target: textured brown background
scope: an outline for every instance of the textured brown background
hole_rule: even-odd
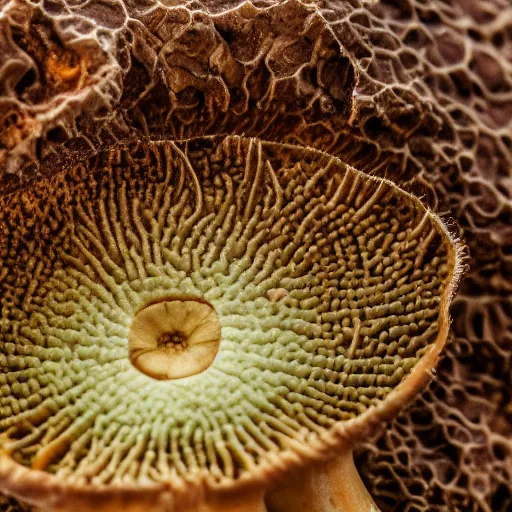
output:
[[[512,509],[512,279],[512,7],[509,0],[408,0],[376,1],[336,0],[316,4],[332,29],[332,35],[311,8],[298,3],[254,2],[254,8],[225,12],[241,2],[204,1],[154,7],[152,0],[122,3],[111,0],[96,0],[85,7],[70,1],[48,0],[37,5],[18,0],[0,3],[0,152],[2,188],[8,192],[40,174],[56,171],[65,163],[130,137],[180,137],[220,130],[314,145],[338,156],[362,170],[388,177],[419,195],[448,220],[454,218],[470,251],[471,271],[463,283],[452,309],[454,338],[429,389],[374,440],[361,448],[356,462],[371,493],[384,511],[508,511]],[[187,6],[198,9],[191,19]],[[12,510],[7,503],[0,510]]]

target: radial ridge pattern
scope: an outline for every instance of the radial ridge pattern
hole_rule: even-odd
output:
[[[442,295],[453,276],[449,255],[453,249],[440,223],[413,198],[386,181],[371,179],[324,154],[306,149],[231,137],[190,141],[186,143],[158,142],[140,144],[102,154],[12,196],[0,198],[0,407],[1,447],[22,464],[50,471],[75,484],[165,481],[194,474],[215,481],[232,480],[290,446],[290,440],[305,441],[341,421],[350,421],[378,404],[403,381],[436,338]],[[221,327],[221,345],[212,365],[200,374],[174,381],[157,381],[137,371],[128,359],[128,335],[135,313],[147,304],[177,295],[202,298],[215,308]]]

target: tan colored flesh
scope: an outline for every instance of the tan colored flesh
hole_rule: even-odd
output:
[[[136,314],[132,323],[128,339],[130,360],[135,367],[143,373],[153,378],[163,380],[178,379],[198,374],[209,367],[217,354],[220,342],[220,324],[214,309],[210,305],[194,300],[170,300],[156,303],[143,309]]]
[[[153,503],[125,499],[121,496],[116,500],[111,500],[103,504],[100,499],[97,503],[91,503],[84,508],[81,504],[79,508],[80,512],[97,512],[101,511],[110,512],[268,512],[264,499],[264,492],[260,490],[245,490],[244,492],[215,495],[198,502],[193,499],[188,503],[175,504],[170,499],[168,502],[155,499]],[[34,512],[74,512],[78,509],[75,503],[70,502],[43,508],[34,509]]]
[[[430,378],[440,352],[445,344],[449,328],[448,305],[453,294],[454,285],[459,281],[461,263],[458,243],[450,238],[449,234],[435,215],[428,213],[417,199],[397,189],[391,183],[369,178],[335,160],[327,161],[327,156],[315,153],[320,167],[309,177],[298,173],[296,179],[303,179],[304,187],[316,186],[318,198],[326,212],[339,207],[339,210],[330,212],[335,217],[341,215],[348,207],[357,221],[356,228],[360,231],[353,234],[359,236],[368,227],[360,218],[367,213],[367,205],[371,201],[373,204],[380,199],[383,204],[387,204],[380,196],[387,190],[388,198],[398,204],[408,203],[414,222],[407,221],[401,228],[402,237],[396,242],[398,249],[392,248],[399,256],[399,249],[418,237],[419,227],[424,226],[426,214],[429,216],[429,231],[425,230],[421,254],[426,255],[426,243],[430,244],[435,232],[444,242],[439,247],[446,249],[446,254],[442,250],[434,270],[445,260],[444,267],[440,269],[442,279],[434,282],[441,293],[439,304],[430,305],[430,297],[425,297],[425,309],[438,317],[437,335],[433,341],[426,328],[422,331],[424,348],[412,354],[414,359],[393,383],[393,388],[384,384],[395,374],[380,368],[377,377],[380,379],[368,380],[368,385],[377,393],[381,387],[389,394],[378,393],[380,401],[363,411],[358,409],[358,415],[333,423],[326,429],[320,428],[318,423],[313,423],[306,414],[294,414],[297,411],[304,412],[297,399],[297,391],[304,382],[308,387],[310,380],[320,385],[319,389],[311,387],[312,397],[320,397],[323,392],[323,384],[328,384],[330,368],[316,368],[314,379],[305,380],[304,375],[311,375],[310,362],[315,362],[316,352],[312,348],[304,352],[304,364],[298,367],[292,364],[288,372],[274,372],[281,377],[282,389],[290,380],[289,401],[284,401],[283,413],[290,411],[285,424],[281,419],[282,417],[270,417],[271,423],[264,427],[276,424],[275,430],[280,440],[283,438],[283,432],[289,432],[289,425],[294,425],[296,431],[286,435],[286,443],[277,452],[272,452],[275,457],[255,458],[254,453],[261,451],[261,447],[255,441],[244,451],[237,449],[251,434],[242,429],[225,431],[227,439],[220,437],[216,444],[209,444],[213,453],[212,460],[215,462],[208,466],[204,465],[206,469],[212,468],[211,474],[205,471],[197,471],[197,467],[192,464],[188,465],[188,459],[179,460],[182,473],[172,472],[177,464],[158,474],[154,487],[145,486],[152,479],[140,478],[136,475],[145,475],[145,459],[133,457],[133,471],[131,475],[126,471],[127,465],[117,464],[122,470],[116,479],[113,479],[114,485],[109,485],[109,477],[98,483],[91,477],[93,474],[81,469],[72,476],[82,477],[71,481],[59,474],[58,462],[65,450],[67,440],[60,427],[52,431],[52,436],[42,438],[44,442],[35,441],[22,430],[23,438],[17,431],[2,444],[7,456],[17,455],[28,448],[41,450],[33,459],[34,469],[46,469],[47,471],[32,471],[21,465],[16,458],[0,463],[0,489],[42,508],[42,510],[65,511],[71,505],[73,510],[115,512],[144,510],[144,512],[208,512],[217,510],[259,512],[265,509],[260,498],[247,498],[247,485],[261,485],[265,489],[276,484],[274,480],[299,466],[306,466],[328,455],[326,448],[329,448],[334,456],[338,449],[347,450],[346,446],[368,437],[373,428],[394,416],[400,408],[410,401]],[[110,257],[106,248],[97,251],[97,254],[93,250],[96,245],[88,245],[76,236],[77,253],[92,263],[95,271],[104,282],[94,282],[93,291],[98,293],[99,303],[114,308],[123,323],[117,332],[122,333],[122,339],[129,342],[112,346],[117,360],[124,361],[128,351],[132,364],[142,366],[147,370],[143,373],[157,379],[173,379],[201,373],[206,357],[190,357],[192,364],[173,364],[190,351],[189,356],[193,356],[194,347],[208,350],[212,363],[216,353],[211,346],[220,340],[220,327],[213,309],[195,294],[204,294],[202,287],[204,276],[198,272],[195,275],[200,276],[196,288],[190,288],[188,283],[185,287],[177,286],[174,281],[171,282],[161,273],[160,277],[165,285],[158,288],[158,293],[140,295],[141,300],[137,302],[140,287],[146,283],[147,276],[141,280],[136,276],[144,275],[145,269],[135,272],[135,265],[138,259],[124,266],[121,258],[118,266]],[[225,284],[226,275],[219,275],[221,284],[214,285],[238,290],[236,294],[231,294],[226,301],[216,301],[215,296],[204,295],[211,300],[223,321],[223,329],[229,326],[224,319],[228,317],[234,303],[241,303],[239,316],[243,318],[249,313],[261,320],[263,327],[269,318],[279,318],[278,312],[286,313],[291,308],[300,316],[315,308],[310,301],[302,307],[294,295],[297,291],[303,289],[292,282],[283,281],[277,271],[281,272],[287,260],[291,266],[289,275],[294,276],[298,266],[292,261],[296,245],[294,239],[309,236],[306,224],[289,221],[288,231],[277,224],[272,233],[265,223],[258,233],[268,233],[269,239],[265,245],[257,237],[252,245],[246,244],[236,230],[220,231],[227,237],[223,246],[216,238],[210,246],[216,250],[211,252],[211,258],[219,260],[217,251],[224,250],[225,260],[234,264],[228,268],[231,281]],[[300,478],[300,484],[286,484],[280,489],[278,494],[272,493],[268,502],[277,508],[282,504],[287,491],[296,505],[290,512],[368,512],[378,510],[369,498],[352,464],[351,455],[346,452],[339,460],[320,466],[317,474],[306,472]],[[229,153],[245,148],[247,153],[247,168],[238,172],[243,201],[234,207],[243,226],[248,223],[243,220],[254,212],[253,218],[259,219],[259,211],[255,209],[255,192],[262,181],[263,169],[271,169],[266,177],[270,183],[278,178],[270,164],[270,155],[263,166],[265,151],[281,149],[286,157],[286,151],[294,151],[292,161],[308,161],[308,156],[312,150],[290,146],[264,145],[263,143],[248,141],[246,144],[242,139],[228,139],[221,149]],[[263,374],[247,378],[247,384],[260,384],[265,376],[273,375],[274,363],[267,365],[258,352],[262,346],[259,334],[258,343],[251,343],[249,351],[245,344],[247,338],[244,330],[247,326],[240,321],[241,328],[236,327],[240,333],[238,344],[233,344],[250,364],[241,368],[238,359],[216,358],[217,366],[200,377],[213,377],[203,388],[206,394],[196,393],[195,381],[189,380],[189,395],[193,403],[198,396],[207,396],[210,392],[214,399],[229,387],[218,387],[213,386],[223,373],[216,370],[222,369],[222,363],[230,364],[235,361],[237,365],[234,367],[238,376],[244,368],[265,370]],[[364,328],[370,328],[356,315],[334,318],[332,322],[347,331],[336,347],[344,354],[343,364],[337,370],[347,383],[347,389],[354,383],[358,372],[350,370],[354,362],[371,354],[361,353],[365,340]],[[176,404],[183,397],[187,382],[180,383],[174,388],[172,383],[149,382],[151,380],[144,378],[128,364],[125,365],[133,373],[111,390],[115,395],[121,389],[115,400],[124,401],[131,387],[134,399],[129,402],[130,407],[126,409],[134,413],[140,393],[139,386],[131,386],[133,379],[140,379],[141,385],[153,386],[151,389],[158,396],[158,393],[164,402],[171,396]],[[200,194],[201,190],[198,184],[196,188],[190,188],[189,194],[200,199],[187,210],[191,214],[180,225],[179,235],[175,239],[181,242],[194,234],[194,240],[202,240],[200,234],[203,232],[211,238],[215,232],[216,223],[207,231],[208,224],[200,216],[207,205],[215,205],[215,197],[207,189]],[[271,259],[262,268],[272,271],[269,279],[259,279],[257,287],[242,286],[240,276],[256,278],[259,274],[239,274],[246,267],[240,267],[242,250],[257,251],[262,246],[265,255],[272,256],[276,250],[281,259],[279,266]],[[286,198],[294,206],[294,191],[290,186],[286,196],[278,183],[268,192],[270,200],[265,203],[263,224],[276,216],[277,220],[291,216],[279,217],[278,214]],[[176,343],[188,346],[168,352],[159,347],[157,341],[165,333],[173,334],[176,331],[187,336],[187,344],[178,335]],[[316,339],[316,331],[303,331],[301,327],[294,335],[297,338],[296,349],[307,348],[304,344],[304,336]],[[79,224],[81,230],[88,235],[84,238],[88,243],[94,240],[102,225],[98,220],[98,226],[91,230],[89,224]],[[99,342],[91,344],[93,349],[88,359],[95,360],[96,357],[101,361],[102,353],[95,353],[102,347],[103,331],[98,331],[95,339]],[[322,283],[320,270],[318,276],[307,269],[302,281],[304,290],[308,290],[314,276]],[[173,251],[166,253],[172,255],[168,264],[181,265],[188,270],[188,247],[183,260],[176,260],[177,256]],[[91,408],[103,400],[104,379],[97,380],[99,390],[91,401]],[[283,404],[281,398],[274,396],[275,379],[268,380],[269,400],[273,400],[272,404]],[[159,448],[163,460],[170,460],[169,455],[181,457],[179,449],[168,450],[167,445]],[[188,167],[191,184],[201,183],[190,161],[183,157]],[[228,505],[221,496],[225,491],[238,492],[242,501],[236,501],[232,497]],[[152,266],[148,267],[153,273],[157,267],[150,250],[144,250],[142,255]],[[93,271],[78,258],[76,271],[91,279],[86,272]],[[145,454],[146,448],[151,456],[151,450],[155,449],[149,444],[145,445],[142,435],[140,444],[135,447]],[[183,407],[175,407],[166,416],[173,417],[181,410],[187,412],[193,409],[185,404]],[[328,228],[322,236],[328,241],[330,237],[337,240],[340,234]],[[39,425],[49,412],[36,410],[37,417],[32,424]],[[421,269],[422,261],[415,261],[418,252],[411,251],[410,264]],[[150,234],[142,230],[141,247],[148,247]],[[211,325],[197,338],[196,330],[202,332],[204,326],[201,323],[211,315]],[[329,193],[324,192],[325,186],[317,186],[317,181],[328,176]],[[311,251],[310,259],[320,258],[318,268],[321,269],[325,266],[316,250]],[[209,400],[203,400],[196,409],[208,412]],[[132,289],[130,295],[125,295],[126,284],[132,281],[138,285]],[[154,145],[160,151],[160,146],[170,153],[175,147],[164,143]],[[222,459],[222,467],[226,478],[218,479],[219,461]],[[93,451],[90,455],[90,468],[94,469],[97,458]],[[399,277],[393,279],[397,280],[397,289],[392,291],[400,296],[402,283]],[[333,265],[338,265],[338,255],[328,251]],[[249,307],[256,298],[259,304],[264,301],[266,306],[258,308]],[[239,460],[230,454],[241,455],[244,470],[239,473]],[[256,416],[257,426],[264,424],[269,414],[262,415],[262,420]],[[121,195],[122,204],[128,204],[129,197],[125,190]],[[107,211],[111,207],[100,200],[99,211]],[[308,437],[306,444],[301,436],[305,430],[316,435]],[[195,503],[191,508],[177,500],[190,499]],[[288,501],[274,512],[288,512]],[[226,201],[234,195],[229,187],[225,188]],[[334,291],[341,287],[341,281],[329,285]],[[241,389],[240,395],[250,402],[252,392],[243,394]],[[70,342],[65,336],[62,339],[62,347],[66,349]],[[127,246],[122,236],[117,241],[121,248]],[[112,226],[117,226],[117,215],[114,208]],[[162,239],[162,250],[170,245],[165,237]],[[71,443],[71,450],[79,456],[82,453]],[[202,493],[205,486],[209,489],[206,502]],[[198,226],[199,232],[190,234],[191,226]],[[266,439],[267,433],[257,433],[258,439]],[[289,354],[281,346],[276,354]],[[205,219],[216,212],[204,211]],[[283,171],[292,172],[292,169],[283,164]],[[161,177],[170,180],[173,175],[167,173]],[[391,302],[386,297],[384,306],[391,307]],[[254,404],[259,407],[261,402],[260,394]],[[340,310],[341,301],[334,307],[335,312]],[[212,417],[220,407],[210,409]],[[74,403],[65,404],[73,412]],[[91,444],[91,450],[97,449],[98,443]],[[282,329],[285,335],[291,330],[289,327]],[[124,288],[120,287],[116,279],[121,279]],[[242,300],[246,291],[250,300]],[[213,495],[219,494],[215,502],[211,502]],[[259,327],[257,333],[269,332]],[[326,336],[324,346],[331,346]],[[73,309],[67,308],[58,318]],[[148,419],[153,411],[151,408],[147,410]],[[297,205],[306,200],[302,195]],[[194,477],[186,481],[180,476]],[[107,297],[106,290],[111,290],[112,295]],[[138,225],[143,226],[142,220],[138,217]],[[342,397],[342,394],[337,392],[331,395]],[[204,451],[200,453],[205,457],[210,454]],[[215,190],[218,195],[221,189],[220,185]],[[407,232],[410,223],[415,227]],[[175,179],[186,179],[179,174]],[[180,443],[189,442],[184,437]],[[163,300],[161,293],[168,293]],[[380,343],[377,336],[373,343]],[[227,216],[228,209],[221,210]],[[75,428],[83,428],[83,422]],[[376,271],[380,277],[383,270]],[[260,198],[264,203],[266,195]],[[247,263],[253,259],[246,257]],[[347,293],[355,290],[347,288]],[[103,267],[105,260],[108,268]],[[240,438],[234,437],[240,432]],[[179,197],[186,196],[180,192]],[[154,396],[148,392],[147,397]],[[343,284],[343,288],[351,284]],[[349,370],[345,371],[345,363]],[[162,415],[154,415],[161,419]],[[214,276],[219,272],[215,269]],[[47,355],[53,357],[53,352]],[[322,408],[321,414],[326,414]],[[213,426],[211,432],[216,432]],[[112,268],[118,269],[113,273]],[[191,488],[181,489],[183,486]],[[56,470],[57,474],[50,473]],[[117,371],[117,367],[111,365]],[[126,218],[131,218],[128,214]]]
[[[352,450],[347,450],[328,463],[316,466],[305,471],[293,473],[283,484],[270,492],[267,497],[267,502],[270,512],[379,512],[378,508],[366,489],[354,464]]]
[[[245,492],[237,493],[231,496],[218,498],[214,500],[208,501],[197,509],[197,512],[267,512],[263,492],[259,491],[247,491]]]
[[[39,470],[44,470],[51,462],[54,458],[59,456],[67,450],[71,444],[73,440],[69,435],[62,435],[57,438],[40,450],[37,453],[32,463],[32,469]]]

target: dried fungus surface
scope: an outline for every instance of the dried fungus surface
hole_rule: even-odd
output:
[[[200,4],[145,2],[124,3],[93,0],[85,6],[61,1],[33,4],[25,0],[15,0],[4,5],[0,22],[4,32],[0,65],[0,165],[0,181],[3,189],[13,190],[39,173],[54,173],[61,163],[112,145],[119,140],[134,139],[146,136],[177,139],[210,134],[244,134],[281,142],[297,137],[314,147],[326,125],[332,133],[349,118],[355,77],[353,66],[316,10],[295,0],[258,7],[248,2],[217,13]]]
[[[428,192],[425,197],[440,211],[450,212],[464,231],[470,249],[472,271],[460,289],[453,308],[455,343],[449,347],[446,361],[428,392],[381,437],[377,449],[369,443],[363,447],[372,455],[361,455],[360,466],[370,491],[384,510],[461,510],[482,511],[509,510],[512,497],[512,418],[510,411],[512,380],[510,357],[512,350],[512,262],[511,258],[512,226],[512,8],[509,1],[420,1],[408,0],[372,2],[325,2],[318,4],[348,56],[355,57],[359,79],[353,106],[359,113],[355,118],[368,150],[347,155],[346,160],[370,172],[374,168],[400,182],[392,168],[402,168],[412,190]],[[465,449],[459,439],[472,443],[472,450]],[[480,413],[475,413],[475,402],[479,404]],[[442,400],[455,394],[456,399]]]
[[[113,43],[124,26],[124,9],[120,3],[114,3],[113,9],[107,4],[67,5],[63,2],[48,2],[40,5],[27,1],[0,2],[0,163],[3,190],[20,184],[19,178],[13,179],[22,172],[25,165],[29,165],[28,174],[34,174],[39,166],[38,160],[44,153],[45,139],[57,144],[66,139],[66,130],[77,132],[90,123],[98,130],[113,116],[113,110],[121,97],[121,67],[117,59],[123,60],[127,50],[116,51]]]
[[[153,142],[105,152],[19,193],[4,197],[0,207],[1,395],[2,446],[18,463],[51,472],[73,484],[147,483],[187,477],[221,483],[249,477],[262,468],[268,473],[279,472],[295,461],[264,466],[302,443],[310,446],[310,455],[321,456],[314,442],[325,448],[343,442],[343,435],[364,436],[367,429],[343,430],[355,418],[369,414],[392,393],[436,343],[439,349],[446,335],[446,304],[457,273],[458,255],[441,223],[414,198],[385,181],[369,178],[329,156],[309,149],[237,138],[199,139],[185,143]],[[138,372],[129,362],[127,337],[134,314],[143,306],[169,296],[201,297],[214,308],[221,326],[221,348],[212,366],[199,375],[178,381],[157,381]]]
[[[365,171],[386,176],[415,192],[442,213],[448,212],[464,230],[471,251],[473,271],[456,298],[453,311],[456,340],[448,349],[448,359],[463,370],[455,372],[452,366],[443,366],[429,391],[380,438],[378,451],[370,444],[364,447],[372,455],[361,459],[367,483],[383,510],[460,510],[483,511],[506,510],[512,494],[512,450],[512,421],[506,405],[512,402],[510,356],[512,351],[511,216],[512,121],[511,110],[512,14],[509,0],[330,0],[310,3],[319,7],[349,63],[339,82],[331,81],[331,91],[341,84],[337,97],[350,104],[350,118],[343,115],[331,130],[331,122],[309,123],[307,108],[302,111],[303,124],[312,124],[314,137],[295,137],[295,124],[289,140],[311,142]],[[97,59],[108,59],[106,69],[116,69],[113,91],[99,95],[107,100],[106,119],[114,109],[112,98],[124,98],[128,123],[108,123],[82,112],[52,124],[52,115],[48,127],[63,126],[40,136],[30,152],[23,140],[32,131],[31,118],[5,116],[7,129],[1,132],[5,158],[9,152],[40,155],[55,161],[58,154],[52,148],[67,140],[63,154],[90,152],[126,134],[131,122],[143,133],[165,135],[167,129],[144,121],[151,116],[151,105],[168,104],[165,80],[157,74],[151,60],[132,56],[126,48],[127,41],[143,41],[131,48],[159,47],[175,25],[167,25],[167,14],[174,9],[196,8],[196,16],[219,18],[231,9],[240,9],[240,0],[185,2],[173,7],[147,2],[132,11],[133,4],[118,8],[127,13],[125,29],[102,31],[102,41],[113,41],[103,54],[87,49]],[[13,81],[20,84],[16,93],[12,86],[1,94],[27,109],[20,92],[31,79],[21,79],[27,70],[40,65],[23,42],[32,12],[56,33],[51,37],[67,49],[66,23],[87,27],[95,8],[82,15],[81,7],[55,2],[36,5],[14,1],[3,4],[0,19],[8,34],[14,34],[2,55],[8,61],[0,66],[5,78],[13,61],[24,63]],[[486,454],[484,466],[473,454],[462,457],[463,450],[446,425],[453,425]],[[441,452],[459,469],[454,480],[446,481],[437,461]],[[251,4],[268,20],[276,2],[256,0]],[[468,414],[477,395],[484,409],[494,413]],[[445,403],[434,397],[450,395],[451,386],[461,387],[456,399]],[[477,486],[467,485],[465,475],[486,474]],[[476,349],[479,362],[458,358],[459,353],[472,354]],[[18,181],[4,177],[2,188],[18,186]],[[429,484],[433,477],[437,481],[433,507]],[[96,43],[96,21],[89,33],[92,46]],[[154,102],[143,103],[146,87],[146,83]],[[499,449],[493,449],[495,436],[504,436]],[[30,176],[38,169],[28,162],[25,175]],[[158,13],[158,22],[151,26],[152,13]],[[428,429],[423,424],[424,417],[432,418]],[[467,388],[468,372],[475,384]],[[267,67],[263,66],[263,76],[269,76]],[[138,12],[149,13],[139,20]]]
[[[439,365],[436,378],[427,390],[374,443],[367,443],[361,448],[358,462],[368,487],[382,510],[411,511],[443,510],[508,512],[512,506],[512,496],[510,490],[510,430],[512,423],[512,415],[510,395],[511,363],[510,351],[499,350],[491,342],[456,339]],[[483,364],[488,373],[484,379],[481,375]]]

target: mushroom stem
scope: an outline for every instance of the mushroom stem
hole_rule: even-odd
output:
[[[247,491],[227,496],[219,497],[214,500],[208,500],[206,504],[202,507],[200,507],[198,512],[268,512],[267,508],[264,501],[264,495],[263,491]]]
[[[102,503],[101,499],[84,505],[83,502],[74,503],[73,501],[58,505],[54,503],[50,506],[31,509],[35,512],[73,512],[77,509],[81,512],[203,512],[268,512],[264,499],[264,490],[249,490],[244,492],[209,497],[199,503],[192,499],[192,503],[169,504],[169,502],[161,502],[154,496],[145,496],[139,500],[127,500],[122,498],[118,501],[113,500]]]
[[[379,512],[378,508],[366,489],[354,464],[352,449],[341,453],[338,457],[322,466],[318,465],[307,471],[295,473],[288,478],[282,485],[268,493],[266,500],[270,512],[335,512]]]

